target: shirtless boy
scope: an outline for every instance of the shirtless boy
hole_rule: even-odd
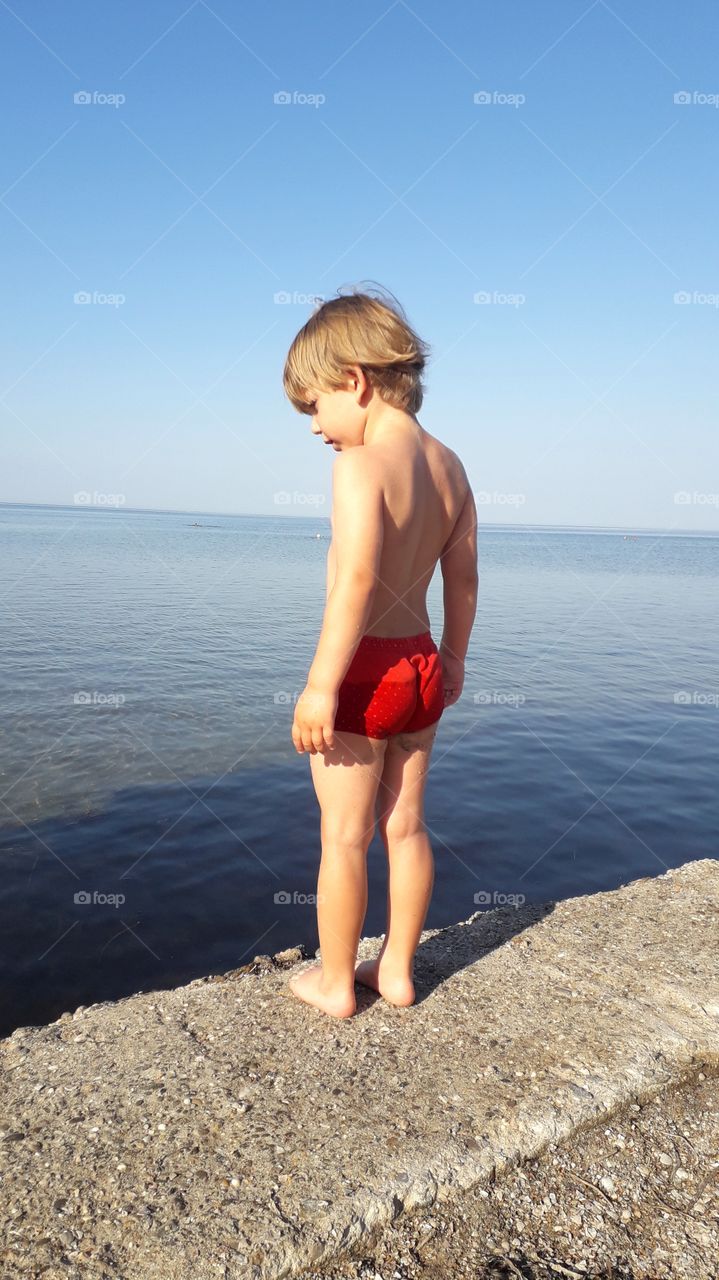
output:
[[[332,538],[327,561],[327,594],[321,633],[305,687],[296,704],[291,738],[298,753],[309,752],[312,778],[321,812],[321,855],[317,899],[321,962],[290,977],[292,994],[332,1016],[345,1019],[356,1011],[355,981],[372,988],[397,1007],[414,1003],[414,958],[430,902],[434,879],[433,854],[424,823],[424,790],[432,746],[442,711],[457,701],[463,689],[465,658],[476,612],[478,587],[476,507],[460,457],[422,427],[416,417],[423,399],[422,374],[429,347],[412,331],[398,303],[355,292],[328,300],[315,311],[293,341],[284,367],[284,389],[296,410],[312,417],[312,431],[338,453],[333,469]],[[367,906],[366,855],[377,821],[389,861],[387,931],[377,958],[357,964],[357,951]],[[443,579],[444,626],[439,648],[432,637],[425,596],[439,560]]]

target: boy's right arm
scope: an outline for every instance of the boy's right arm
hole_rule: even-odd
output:
[[[464,502],[452,532],[439,557],[443,579],[444,625],[439,651],[442,662],[445,688],[445,705],[451,705],[459,699],[464,681],[464,664],[476,612],[479,581],[477,547],[477,514],[473,495],[468,483]]]
[[[336,578],[336,555],[334,539],[334,518],[331,513],[331,540],[328,550],[326,568],[326,602],[328,600]]]

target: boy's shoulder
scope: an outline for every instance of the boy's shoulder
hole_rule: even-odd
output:
[[[334,469],[340,468],[363,467],[368,465],[372,465],[375,460],[373,450],[360,445],[353,447],[344,449],[335,456],[334,463]]]
[[[380,525],[384,506],[384,494],[381,471],[378,467],[375,459],[365,455],[370,452],[358,447],[343,452],[336,457],[333,465],[331,526],[333,537],[338,529],[335,514],[344,521],[350,511],[352,522],[367,532]]]
[[[373,485],[381,483],[383,468],[375,453],[362,447],[355,447],[343,451],[335,458],[333,468],[333,482],[336,488],[338,483],[350,485],[361,484]]]
[[[388,470],[387,461],[379,449],[369,449],[359,446],[341,452],[334,460],[333,475],[333,488],[338,498],[342,491],[349,494],[360,487],[364,490],[381,490],[385,484]],[[469,487],[468,477],[463,462],[455,450],[437,438],[424,431],[426,457],[433,458],[453,489]]]
[[[376,458],[367,450],[360,446],[340,452],[334,460],[332,478],[333,502],[340,506],[347,502],[357,503],[359,499],[381,500],[383,491],[383,471]]]

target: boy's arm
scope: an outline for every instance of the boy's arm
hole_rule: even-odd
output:
[[[377,584],[383,539],[384,500],[382,486],[373,461],[364,457],[362,448],[354,448],[336,458],[333,473],[333,510],[334,582],[329,586],[329,554],[328,559],[328,593],[321,633],[306,683],[319,690],[336,693],[345,675],[365,629]]]
[[[334,518],[331,514],[331,540],[327,556],[326,581],[326,602],[328,599],[336,578],[336,558],[334,538]]]
[[[443,580],[444,626],[439,651],[448,657],[464,662],[476,613],[479,579],[477,558],[477,513],[472,491],[468,484],[466,497],[451,534],[440,555],[440,561]]]

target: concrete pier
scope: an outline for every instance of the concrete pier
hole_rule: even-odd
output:
[[[417,1004],[398,1010],[360,987],[356,1016],[336,1021],[295,999],[285,985],[292,965],[313,963],[290,952],[171,991],[152,992],[68,1012],[49,1026],[21,1028],[0,1044],[0,1192],[3,1233],[0,1276],[122,1277],[126,1280],[273,1280],[328,1261],[382,1223],[500,1175],[503,1169],[690,1070],[719,1059],[719,862],[707,858],[612,891],[551,904],[479,912],[460,924],[423,934],[416,965]],[[374,955],[381,940],[362,939],[360,959]]]

